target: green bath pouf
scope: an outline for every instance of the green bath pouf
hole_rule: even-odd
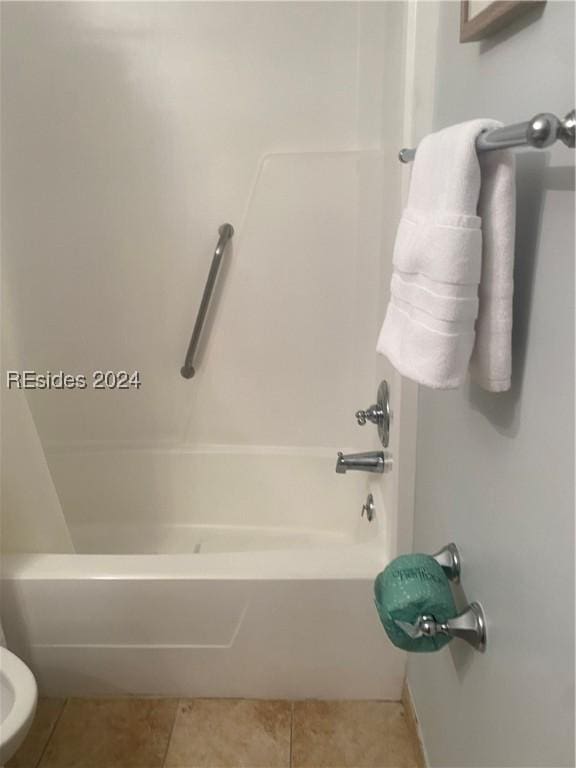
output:
[[[457,616],[457,612],[449,581],[441,567],[431,556],[423,554],[410,554],[401,556],[392,561],[376,578],[374,584],[375,603],[380,619],[389,638],[394,645],[404,650],[412,652],[431,652],[439,650],[452,639],[446,635],[439,634],[433,637],[425,637],[411,638],[397,622],[406,622],[414,626],[421,615],[431,615],[440,623]]]

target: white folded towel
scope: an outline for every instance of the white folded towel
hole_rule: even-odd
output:
[[[488,391],[504,391],[510,388],[515,205],[515,166],[513,153],[503,150],[477,154],[474,143],[481,131],[501,126],[497,121],[481,119],[456,125],[426,137],[418,146],[413,167],[408,201],[399,225],[394,250],[390,301],[377,345],[377,351],[385,355],[400,373],[426,386],[445,389],[457,387],[463,382],[469,363],[472,377]]]

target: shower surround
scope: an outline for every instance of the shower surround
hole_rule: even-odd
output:
[[[10,352],[4,368],[87,375],[96,369],[138,371],[141,387],[128,390],[2,391],[2,416],[15,443],[2,445],[3,617],[10,645],[32,665],[43,692],[55,695],[122,694],[399,699],[405,658],[386,642],[372,604],[372,579],[396,555],[410,525],[409,513],[397,524],[400,447],[397,427],[401,409],[399,378],[373,352],[391,268],[385,253],[399,205],[396,147],[400,145],[401,114],[385,114],[384,106],[400,99],[404,8],[396,3],[95,3],[13,4],[2,6],[2,158],[4,171],[3,350]],[[334,474],[336,452],[376,448],[376,436],[355,424],[354,412],[372,399],[383,375],[392,385],[394,472],[380,479]],[[236,233],[225,255],[192,380],[179,375],[221,221],[232,221]],[[359,518],[368,491],[377,501],[374,522]]]

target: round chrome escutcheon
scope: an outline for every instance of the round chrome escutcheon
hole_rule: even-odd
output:
[[[381,416],[378,420],[378,435],[383,447],[388,447],[389,443],[390,429],[390,417],[389,389],[387,383],[384,379],[379,386],[377,396],[377,403],[381,412]]]

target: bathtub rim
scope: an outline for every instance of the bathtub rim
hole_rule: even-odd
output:
[[[37,554],[31,553],[3,554],[0,569],[0,580],[23,580],[133,579],[142,580],[160,579],[199,580],[328,580],[373,579],[391,559],[388,542],[379,537],[367,543],[328,549],[288,550],[268,550],[259,552],[176,554],[152,554],[108,555],[86,554]]]

